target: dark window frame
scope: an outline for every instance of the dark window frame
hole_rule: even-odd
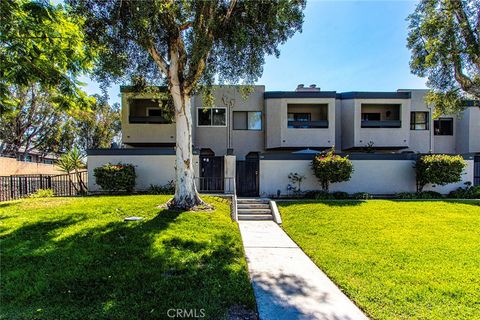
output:
[[[422,131],[429,130],[429,121],[430,123],[429,112],[427,111],[413,111],[411,112],[410,121],[410,130],[418,131]],[[425,122],[416,122],[416,115],[417,113],[421,113],[425,114]],[[422,125],[420,124],[425,124],[425,129],[418,129],[414,126],[418,125]]]
[[[381,114],[380,112],[376,113],[378,112],[362,112],[361,115],[361,121],[381,121]],[[378,115],[378,120],[366,119],[364,119],[364,115]]]
[[[439,136],[453,136],[454,132],[454,127],[453,118],[439,118],[434,120],[434,135]],[[442,127],[442,123],[448,122],[451,123],[450,129],[451,127],[451,132],[449,131],[445,133],[444,130],[446,130],[445,127]]]
[[[233,130],[248,131],[262,131],[263,129],[263,113],[260,111],[233,111],[233,116],[232,114],[233,119],[232,124]],[[260,129],[249,129],[249,119],[248,114],[250,113],[260,113],[260,122],[261,126]],[[246,124],[245,129],[237,128],[235,126],[235,114],[239,114],[240,113],[244,113],[245,115],[245,122],[246,120],[245,126]]]
[[[220,128],[227,127],[228,120],[227,109],[226,107],[217,107],[207,108],[208,112],[210,112],[210,125],[206,125],[202,124],[199,123],[199,112],[205,112],[204,109],[204,108],[199,107],[201,108],[197,108],[197,112],[196,117],[197,115],[196,124],[197,122],[197,127],[218,127]],[[224,114],[225,116],[224,125],[213,125],[213,118],[212,114],[214,109],[221,109],[225,111]]]

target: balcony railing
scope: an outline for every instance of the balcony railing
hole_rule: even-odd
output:
[[[401,121],[399,120],[390,120],[378,121],[374,121],[362,120],[361,125],[362,128],[400,128],[401,126]]]
[[[161,124],[170,124],[171,122],[160,116],[130,116],[129,119],[129,123],[136,124],[146,124],[150,123]]]
[[[328,120],[318,120],[316,121],[288,121],[288,128],[328,128]]]

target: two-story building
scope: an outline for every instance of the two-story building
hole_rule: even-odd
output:
[[[273,159],[286,161],[309,160],[319,151],[334,147],[337,152],[350,154],[351,159],[395,159],[407,161],[410,167],[412,153],[434,153],[463,154],[474,162],[469,179],[476,184],[480,184],[480,108],[470,101],[460,115],[451,116],[446,115],[433,120],[433,107],[425,104],[424,97],[428,90],[399,90],[395,92],[348,92],[322,91],[314,85],[308,86],[300,85],[293,91],[265,91],[265,86],[253,86],[253,92],[245,96],[237,86],[216,86],[214,92],[214,107],[208,109],[203,105],[201,95],[192,97],[193,131],[193,147],[198,157],[197,167],[200,190],[222,191],[236,179],[237,190],[243,195],[285,193],[285,186],[261,187],[262,181],[274,178],[262,176],[260,161]],[[122,101],[122,131],[124,150],[90,150],[89,155],[101,160],[91,165],[99,165],[107,160],[110,152],[112,161],[121,156],[163,155],[173,157],[175,144],[175,125],[162,103],[149,95],[132,92],[132,87],[121,87]],[[140,188],[146,187],[146,183],[140,183]],[[346,189],[357,191],[349,185]]]

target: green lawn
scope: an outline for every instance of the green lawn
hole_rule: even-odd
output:
[[[292,202],[278,202],[285,230],[329,277],[373,319],[480,319],[480,201],[463,203],[451,201],[394,201],[373,200],[364,202],[360,201]]]
[[[165,319],[168,309],[197,309],[197,314],[201,314],[201,309],[205,309],[205,318],[210,319],[224,318],[230,308],[237,309],[243,306],[251,310],[256,307],[249,279],[238,227],[230,218],[228,201],[217,198],[205,197],[217,209],[213,212],[173,212],[156,207],[167,200],[169,196],[113,196],[106,197],[29,199],[0,204],[1,287],[0,319]],[[146,218],[139,222],[123,222],[126,216],[140,216]]]

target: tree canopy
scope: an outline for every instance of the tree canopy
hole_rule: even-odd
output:
[[[464,99],[480,99],[480,0],[423,0],[418,3],[415,11],[408,18],[409,24],[408,47],[411,51],[412,55],[410,66],[413,73],[419,76],[428,78],[428,86],[432,89],[427,98],[427,102],[435,105],[435,114],[446,114],[460,112],[465,106]]]
[[[1,0],[0,7],[0,103],[5,110],[16,103],[14,91],[20,87],[26,87],[37,85],[48,90],[53,103],[62,108],[70,108],[89,103],[88,96],[81,90],[78,77],[92,68],[96,52],[92,47],[86,45],[82,28],[84,21],[80,16],[68,13],[62,5],[53,5],[46,1],[10,0]]]

